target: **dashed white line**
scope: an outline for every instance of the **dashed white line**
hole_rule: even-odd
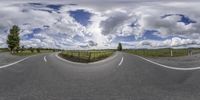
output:
[[[122,56],[120,63],[119,62],[118,66],[122,66],[121,65],[123,62],[124,58]]]
[[[135,55],[138,57],[153,64],[166,68],[176,70],[181,70],[185,71],[190,70],[200,70],[200,67],[184,68],[174,67],[161,64],[158,63],[150,60],[140,56]]]
[[[47,62],[46,56],[44,56],[44,61]]]
[[[29,58],[30,57],[25,57],[27,58],[24,58],[20,60],[6,65],[0,66],[0,68],[3,68],[11,66],[21,62]]]

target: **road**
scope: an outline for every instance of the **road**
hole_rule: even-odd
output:
[[[149,62],[142,59],[137,56],[128,54],[126,53],[118,52],[111,57],[105,60],[95,63],[86,64],[74,63],[62,60],[57,58],[55,54],[42,54],[31,57],[23,61],[8,67],[2,68],[0,70],[0,100],[200,100],[200,74],[199,70],[190,70],[186,71],[182,70],[176,70],[165,68]]]
[[[25,57],[12,55],[8,52],[0,52],[0,66],[5,65],[8,63],[11,63],[17,60],[23,59]]]

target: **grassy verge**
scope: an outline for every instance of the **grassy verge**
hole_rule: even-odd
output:
[[[125,50],[125,52],[141,56],[148,57],[171,57],[171,49],[167,49],[169,48],[165,49],[144,49],[130,50]],[[189,50],[187,49],[172,49],[173,53],[173,57],[185,56],[189,55]]]
[[[75,62],[87,63],[92,62],[98,61],[106,58],[112,55],[113,53],[113,51],[96,51],[92,50],[94,51],[65,51],[59,54],[59,56],[67,60],[69,60]]]

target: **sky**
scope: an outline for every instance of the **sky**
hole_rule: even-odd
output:
[[[119,42],[123,45],[124,48],[168,48],[170,47],[177,48],[200,47],[200,8],[198,0],[123,0],[70,0],[72,1],[57,0],[1,0],[0,5],[1,6],[0,13],[0,48],[7,47],[6,41],[9,30],[13,25],[18,25],[20,28],[20,45],[27,47],[57,48],[62,49],[109,49],[116,48]]]

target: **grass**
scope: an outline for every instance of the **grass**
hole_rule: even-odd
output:
[[[200,48],[193,48],[192,50],[193,54],[200,54]]]
[[[31,52],[30,50],[25,50],[25,51],[17,53],[12,54],[18,56],[28,56],[37,54],[44,53],[52,52],[52,50],[40,50],[40,52],[34,51],[35,52]]]
[[[167,48],[163,49],[144,49],[130,50],[125,50],[125,52],[141,56],[150,57],[171,57],[171,49]],[[187,56],[189,54],[189,50],[187,49],[172,49],[173,53],[173,57]],[[200,52],[200,49],[198,49],[196,50]],[[192,50],[193,53],[194,51],[194,49],[190,49]]]
[[[0,52],[7,52],[9,50],[6,48],[0,48]]]
[[[89,51],[65,51],[59,54],[59,56],[60,56],[65,59],[68,60],[76,62],[86,63],[98,61],[106,58],[112,55],[113,53],[113,51],[109,50],[103,51],[99,51],[91,50]]]

